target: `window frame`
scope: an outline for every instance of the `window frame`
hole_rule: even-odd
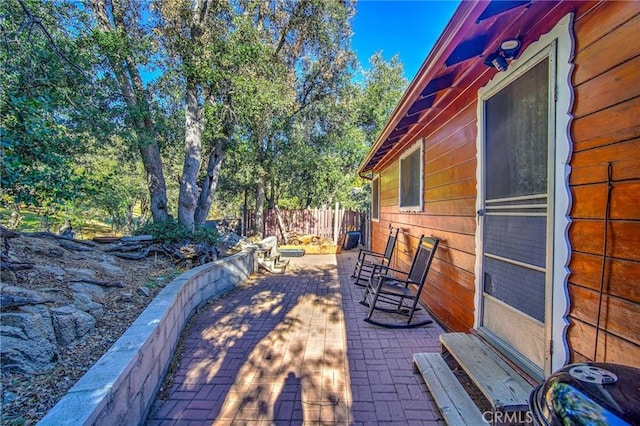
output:
[[[421,138],[403,152],[398,161],[398,203],[399,211],[404,212],[422,212],[423,209],[424,199],[424,138]],[[403,160],[415,154],[416,151],[419,151],[420,166],[419,175],[420,176],[418,188],[419,193],[418,196],[418,204],[414,205],[403,205],[402,202],[403,189],[402,182],[402,168]]]
[[[374,222],[379,222],[380,220],[380,175],[376,173],[373,177],[371,181],[371,189],[372,193],[371,200],[371,220]],[[377,201],[377,205],[375,202],[373,201]]]

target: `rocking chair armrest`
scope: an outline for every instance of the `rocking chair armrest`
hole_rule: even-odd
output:
[[[384,266],[384,267],[388,273],[390,271],[402,274],[408,277],[409,273],[405,271],[398,270],[387,266]],[[388,276],[390,278],[395,278],[392,276]],[[387,276],[386,273],[384,276]]]
[[[379,275],[383,273],[382,271],[387,272],[389,268],[384,262],[371,261],[369,265],[371,267],[371,271],[372,275]]]
[[[407,279],[398,278],[398,277],[393,275],[389,275],[385,273],[386,274],[378,274],[377,278],[382,281],[386,280],[390,280],[407,285],[408,285],[409,281],[408,282],[408,276]]]
[[[384,257],[384,254],[376,252],[366,249],[360,249],[359,256],[359,257],[364,256],[368,256],[366,255],[377,257]]]

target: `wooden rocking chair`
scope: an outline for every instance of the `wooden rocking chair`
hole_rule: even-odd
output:
[[[393,254],[397,239],[399,229],[389,228],[389,235],[385,249],[383,253],[374,252],[366,249],[360,249],[352,277],[354,280],[354,284],[364,287],[368,283],[375,268],[381,266],[385,267],[389,266]]]
[[[364,321],[387,328],[411,328],[423,326],[432,323],[432,319],[412,323],[415,311],[421,309],[417,307],[435,251],[439,243],[438,239],[421,236],[410,270],[406,272],[387,267],[382,268],[378,271],[373,271],[363,299],[360,303],[370,308]],[[373,319],[372,316],[375,310],[409,317],[405,323],[383,322]]]

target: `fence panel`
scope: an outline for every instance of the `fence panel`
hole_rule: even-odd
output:
[[[304,209],[280,210],[280,214],[286,232],[302,235],[314,235],[336,241],[339,237],[350,231],[359,231],[361,235],[361,244],[367,246],[368,236],[366,221],[367,217],[366,212],[338,209],[337,214],[334,208],[316,209]],[[283,243],[283,239],[278,226],[277,217],[275,209],[266,209],[264,213],[264,236],[277,236],[279,243]],[[246,215],[246,227],[248,236],[254,235],[251,230],[255,228],[255,210],[250,210]],[[338,220],[337,227],[334,221]]]

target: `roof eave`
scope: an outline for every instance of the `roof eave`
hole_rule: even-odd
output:
[[[444,67],[445,60],[456,45],[454,41],[468,25],[475,23],[490,1],[486,1],[462,1],[430,52],[392,113],[389,119],[365,158],[361,163],[358,169],[359,176],[365,179],[371,179],[371,173],[375,166],[367,167],[371,159],[375,155],[402,118],[406,115],[408,110],[417,99],[427,83]],[[390,154],[394,150],[390,150],[383,158]]]

